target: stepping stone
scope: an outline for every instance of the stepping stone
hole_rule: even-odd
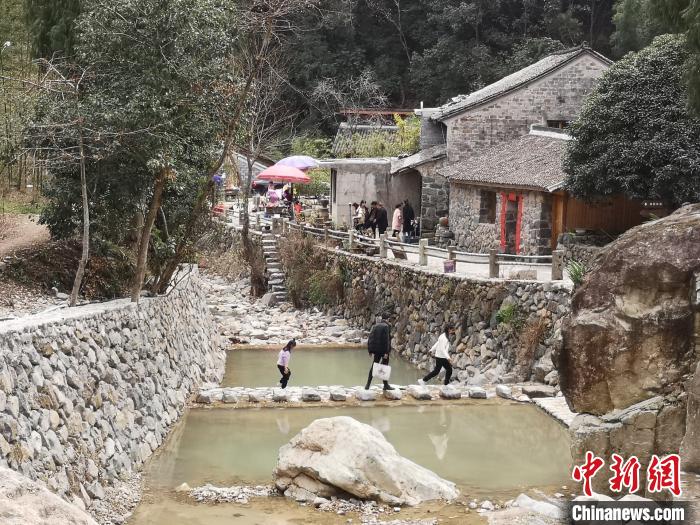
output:
[[[207,404],[211,404],[212,402],[212,397],[210,392],[200,392],[197,397],[196,400],[197,403]]]
[[[321,401],[321,397],[318,391],[310,388],[302,389],[302,394],[301,399],[305,402],[316,402]]]
[[[461,399],[463,393],[455,387],[451,385],[445,385],[440,388],[440,397],[444,399],[450,400]]]
[[[275,389],[274,388],[272,397],[273,401],[278,402],[284,402],[288,401],[288,395],[286,391],[282,389]]]
[[[358,389],[355,393],[356,398],[360,401],[375,401],[377,398],[377,394],[375,390]]]
[[[409,385],[407,390],[410,396],[417,400],[431,400],[432,397],[429,391],[426,387],[418,385]]]
[[[498,396],[505,399],[512,399],[512,392],[511,388],[505,385],[501,384],[497,385],[496,386],[496,392],[497,396]]]
[[[487,395],[486,390],[480,387],[472,387],[470,388],[469,389],[469,397],[471,398],[482,399],[486,399]]]
[[[333,401],[340,401],[342,402],[347,400],[347,396],[344,390],[335,389],[330,391],[330,399]]]
[[[522,392],[530,398],[554,397],[556,395],[556,391],[554,387],[545,385],[533,385],[529,386],[522,386]]]
[[[249,402],[254,403],[259,403],[263,401],[264,401],[264,395],[262,392],[258,391],[251,391],[253,392],[249,392],[248,397]]]
[[[392,390],[383,390],[383,394],[385,399],[392,400],[401,400],[402,398],[402,392],[399,388],[395,388]]]
[[[224,391],[222,399],[223,403],[229,404],[233,404],[238,403],[238,398],[234,392],[230,391]]]

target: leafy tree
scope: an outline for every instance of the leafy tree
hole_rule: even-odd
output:
[[[623,194],[630,198],[643,198],[661,199],[676,207],[685,201],[700,201],[700,119],[689,111],[687,105],[688,93],[682,76],[688,53],[685,37],[666,35],[656,38],[650,46],[637,53],[631,53],[615,64],[602,76],[596,88],[588,98],[579,117],[570,127],[574,140],[570,142],[564,164],[567,175],[567,187],[578,197],[593,199],[597,197]]]
[[[55,53],[65,56],[71,56],[75,42],[74,27],[74,22],[80,12],[80,0],[25,0],[25,8],[27,24],[32,36],[32,46],[34,57],[39,58],[51,59]]]

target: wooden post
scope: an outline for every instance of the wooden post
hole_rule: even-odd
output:
[[[454,246],[448,246],[447,251],[447,259],[450,260],[456,260],[456,255],[455,251],[456,251]]]
[[[260,231],[261,229],[261,224],[260,217],[259,213],[256,212],[256,217],[255,224],[256,230]]]
[[[385,233],[380,236],[379,241],[379,254],[380,258],[387,258],[388,255],[387,250],[387,246],[386,242],[387,238],[387,234]]]
[[[556,250],[552,252],[552,257],[551,280],[563,280],[564,262],[564,250]]]
[[[428,266],[428,258],[426,250],[428,245],[428,239],[419,239],[419,265],[424,266]]]
[[[324,226],[324,231],[323,235],[324,241],[327,245],[329,238],[329,230],[328,226]]]
[[[351,251],[354,249],[354,232],[351,228],[348,232],[348,250]]]
[[[289,219],[283,219],[282,228],[282,233],[286,235],[289,231]]]
[[[492,248],[489,252],[489,278],[499,278],[499,266],[497,258],[498,254],[498,250]]]

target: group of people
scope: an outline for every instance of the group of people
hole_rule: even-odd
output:
[[[382,202],[372,201],[368,210],[366,203],[367,202],[363,200],[359,203],[353,203],[353,219],[355,229],[361,232],[365,232],[370,229],[374,237],[377,231],[380,236],[385,233],[389,226],[388,213]],[[396,204],[392,217],[391,225],[392,229],[392,238],[399,235],[412,236],[415,232],[415,213],[407,199],[402,203]]]
[[[266,195],[266,207],[284,207],[288,209],[290,218],[298,220],[302,212],[302,205],[298,198],[294,197],[291,187],[289,185],[285,185],[280,193],[275,187],[274,183],[270,181]]]
[[[373,379],[374,366],[377,362],[388,366],[391,348],[391,342],[390,327],[385,316],[378,318],[376,323],[372,327],[369,334],[367,346],[369,355],[373,357],[366,384],[364,389],[369,390]],[[449,351],[451,344],[450,338],[455,334],[454,326],[447,324],[443,327],[443,331],[431,349],[431,353],[435,360],[435,366],[430,372],[417,382],[422,385],[426,383],[438,375],[443,368],[445,371],[444,385],[448,385],[452,377],[452,366]],[[279,353],[277,363],[277,367],[281,375],[280,384],[282,389],[287,387],[292,372],[289,367],[292,351],[297,345],[295,339],[291,339]],[[383,380],[383,390],[394,390],[387,380]]]

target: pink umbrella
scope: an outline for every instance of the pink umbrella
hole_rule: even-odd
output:
[[[273,182],[302,183],[307,183],[311,182],[311,178],[301,170],[293,167],[276,164],[263,170],[257,177],[258,180]]]

